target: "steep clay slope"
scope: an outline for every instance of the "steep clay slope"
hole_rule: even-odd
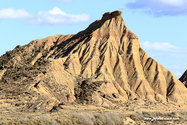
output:
[[[63,102],[77,102],[101,105],[112,105],[126,101],[129,99],[140,98],[144,98],[153,101],[163,102],[170,101],[182,103],[187,101],[187,90],[183,84],[168,70],[149,56],[147,54],[141,47],[137,36],[126,27],[122,18],[121,11],[116,11],[114,12],[108,12],[104,14],[101,20],[97,20],[91,24],[90,24],[88,28],[74,35],[57,35],[48,37],[44,39],[37,39],[24,46],[18,46],[12,51],[7,53],[1,57],[0,65],[2,64],[0,73],[1,83],[0,93],[5,93],[5,97],[1,98],[12,98],[13,94],[15,99],[20,98],[26,102],[40,102],[37,100],[47,100],[39,105],[54,105]],[[3,60],[8,59],[8,62]],[[8,87],[12,90],[7,90]]]
[[[179,79],[187,88],[187,69]]]

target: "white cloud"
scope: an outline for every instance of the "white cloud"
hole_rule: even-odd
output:
[[[88,22],[90,20],[90,16],[86,14],[68,14],[64,12],[59,8],[58,7],[54,7],[53,9],[46,12],[47,11],[39,11],[37,15],[33,15],[28,13],[28,12],[23,9],[20,9],[16,10],[12,8],[4,9],[0,10],[0,19],[27,19],[26,22],[30,24],[34,24],[49,25],[69,25],[83,23]]]
[[[90,20],[90,16],[86,14],[77,14],[79,15],[71,14],[67,14],[57,7],[54,7],[53,9],[46,12],[42,11],[39,12],[33,19],[29,20],[28,19],[28,23],[34,24],[51,25],[68,25],[82,23],[88,22]]]
[[[54,14],[66,15],[66,13],[62,11],[60,11],[62,10],[57,7],[52,8],[54,9],[47,11],[50,13],[48,14],[56,15]]]
[[[182,5],[187,1],[183,0],[156,0],[158,1],[164,4],[170,5],[173,6],[181,6]],[[154,0],[154,1],[155,1],[155,0]]]
[[[8,9],[4,9],[0,10],[0,19],[18,19],[31,18],[32,16],[32,15],[28,13],[28,12],[23,9],[20,9],[16,10],[12,8],[6,8]]]
[[[169,43],[164,43],[154,42],[154,43],[147,41],[141,43],[142,48],[148,51],[158,51],[173,52],[186,52],[186,50],[180,47],[176,46],[175,46]]]

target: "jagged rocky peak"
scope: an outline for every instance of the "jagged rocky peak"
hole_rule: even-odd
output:
[[[84,30],[75,35],[73,38],[80,38],[93,37],[98,39],[101,38],[114,37],[119,38],[124,36],[130,39],[138,39],[138,36],[136,35],[126,27],[124,21],[122,17],[122,12],[118,10],[119,11],[110,12],[106,12],[103,16],[101,20],[97,20],[89,25],[88,28],[87,28]]]

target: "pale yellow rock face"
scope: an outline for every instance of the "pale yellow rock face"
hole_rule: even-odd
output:
[[[6,71],[6,69],[2,70],[0,70],[0,80],[1,80],[3,76]]]
[[[48,72],[44,75],[36,79],[43,80],[47,87],[48,82],[61,89],[63,85],[65,90],[61,90],[61,95],[49,89],[44,91],[44,87],[39,86],[38,90],[50,97],[55,97],[58,101],[64,92],[64,97],[67,97],[65,101],[71,102],[77,100],[74,96],[75,92],[74,90],[78,82],[77,77],[92,78],[92,81],[102,81],[106,82],[99,87],[99,91],[110,96],[114,93],[120,95],[118,99],[107,100],[97,91],[93,92],[92,97],[94,104],[103,105],[113,105],[112,101],[118,101],[123,102],[129,99],[138,97],[147,99],[151,101],[165,102],[169,100],[174,102],[181,103],[187,101],[187,88],[168,70],[149,56],[147,54],[141,47],[137,36],[127,28],[124,22],[120,11],[116,11],[103,14],[102,20],[98,20],[89,25],[89,27],[75,35],[59,35],[48,37],[44,39],[35,40],[30,43],[30,48],[43,47],[47,51],[47,55],[38,54],[31,64],[33,65],[40,58],[44,58],[50,61],[47,67]]]

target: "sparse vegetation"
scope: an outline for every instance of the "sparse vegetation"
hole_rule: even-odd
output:
[[[132,119],[135,121],[138,121],[139,119],[136,114],[131,114],[130,117]]]
[[[26,60],[29,62],[30,62],[34,59],[31,57]]]
[[[32,66],[35,68],[38,67],[38,62],[34,62],[36,63]]]
[[[151,113],[149,112],[147,112],[143,111],[142,113],[144,117],[151,118],[153,117]]]
[[[78,125],[79,124],[88,125],[93,125],[95,121],[95,117],[94,117],[91,115],[83,113],[79,114],[74,114],[73,113],[72,118],[76,118],[77,120]]]
[[[25,53],[22,55],[25,56],[29,54]]]
[[[118,114],[112,112],[108,112],[108,113],[101,114],[99,113],[92,115],[83,113],[79,114],[73,114],[72,116],[73,118],[77,118],[77,122],[78,124],[89,125],[121,125],[123,121],[122,120],[121,116]]]
[[[33,57],[32,55],[33,58],[37,56],[38,54],[39,53],[34,53]]]
[[[11,65],[10,68],[13,68],[13,65]]]
[[[80,79],[82,78],[78,78],[78,83],[74,90],[75,92],[75,96],[78,102],[81,103],[91,104],[92,103],[92,99],[91,97],[93,92],[98,90],[96,89],[101,86],[104,81],[100,81],[92,82],[92,79],[90,78],[82,79],[84,78]]]
[[[25,71],[23,71],[22,74],[23,77],[28,77],[28,73]]]
[[[53,109],[57,109],[59,107],[55,105],[54,107],[53,105]]]
[[[99,114],[101,113],[93,114],[79,113],[75,113],[68,117],[59,118],[55,119],[53,119],[49,117],[43,117],[39,119],[32,119],[15,121],[15,120],[7,122],[4,122],[6,124],[19,124],[36,125],[47,125],[45,124],[54,125],[122,125],[123,122],[122,119],[119,114],[118,114],[111,112],[107,112],[109,113]],[[4,121],[0,122],[0,123],[1,124]]]

